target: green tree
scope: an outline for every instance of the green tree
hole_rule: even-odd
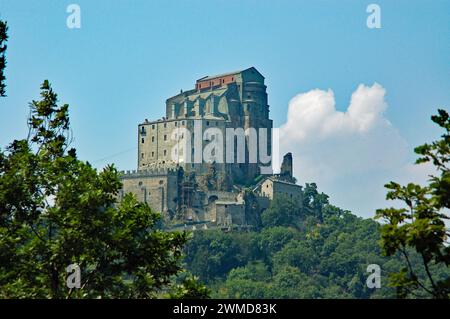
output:
[[[314,216],[321,222],[323,222],[324,214],[324,210],[328,203],[328,195],[323,193],[319,193],[317,189],[317,185],[314,183],[307,183],[303,192],[303,205],[306,215]]]
[[[4,73],[6,66],[6,51],[7,47],[6,43],[8,39],[8,37],[7,33],[8,29],[7,22],[0,20],[0,97],[4,97],[6,93],[6,82],[5,84],[6,78]]]
[[[274,255],[273,259],[274,267],[274,271],[277,272],[281,269],[286,266],[290,266],[298,268],[302,272],[307,274],[315,272],[317,270],[319,263],[319,259],[318,250],[311,243],[311,241],[304,241],[292,240],[283,247],[283,248]]]
[[[215,279],[224,278],[229,271],[234,268],[242,265],[238,258],[239,256],[239,246],[236,242],[233,237],[223,233],[220,231],[195,231],[193,240],[188,242],[185,249],[186,255],[186,261],[188,264],[188,270],[192,272],[195,275],[200,277],[202,281],[208,283]]]
[[[273,287],[269,293],[271,298],[281,298],[285,299],[298,298],[321,298],[320,285],[318,285],[314,278],[303,273],[297,267],[285,266],[279,270],[273,278]]]
[[[286,196],[280,196],[271,201],[269,208],[262,213],[261,218],[263,227],[288,226],[294,226],[297,221],[299,220],[301,211],[299,204],[295,199],[290,198]]]
[[[171,288],[172,280],[181,270],[182,249],[188,238],[188,233],[164,232],[157,227],[161,216],[150,209],[146,203],[139,203],[131,194],[127,194],[119,205],[116,201],[121,185],[117,170],[112,166],[108,166],[99,173],[88,163],[77,160],[75,149],[68,149],[70,138],[68,105],[57,105],[58,99],[47,80],[41,85],[41,100],[30,102],[29,134],[28,139],[13,141],[5,151],[0,151],[0,298],[152,298]],[[81,271],[81,289],[67,289],[66,284],[66,268],[71,264],[77,264]],[[190,282],[188,291],[192,294],[197,286]]]
[[[187,274],[181,281],[181,283],[176,285],[169,293],[169,298],[174,299],[205,299],[209,298],[211,291],[197,280],[199,278],[190,274]]]
[[[270,289],[267,284],[267,282],[271,276],[265,264],[259,261],[257,262],[250,262],[244,267],[235,268],[229,272],[225,285],[227,297],[232,298],[266,298],[267,294]]]
[[[299,237],[298,233],[292,228],[277,226],[278,227],[266,228],[261,231],[259,235],[259,243],[260,249],[266,254],[264,255],[269,255],[275,253],[280,250],[290,241],[295,238]]]
[[[417,159],[416,164],[431,162],[436,169],[437,175],[431,177],[428,185],[422,186],[410,183],[404,187],[395,182],[391,182],[385,186],[388,190],[387,199],[392,200],[399,200],[405,203],[405,208],[390,208],[377,210],[376,217],[382,219],[386,222],[381,229],[382,240],[381,244],[385,254],[390,255],[400,252],[405,259],[406,267],[391,277],[391,284],[397,288],[398,297],[406,297],[410,294],[414,294],[418,290],[423,290],[434,298],[450,298],[450,279],[448,275],[440,278],[433,274],[432,267],[439,265],[443,265],[448,269],[450,262],[450,247],[447,240],[450,233],[444,222],[450,218],[446,214],[449,208],[450,196],[450,173],[448,164],[450,160],[450,123],[449,114],[444,110],[438,110],[439,115],[432,116],[432,121],[445,130],[439,141],[417,147],[414,151],[421,156]],[[421,258],[422,266],[426,274],[426,278],[421,278],[412,264],[408,248],[414,249]]]

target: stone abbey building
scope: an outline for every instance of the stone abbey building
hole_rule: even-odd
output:
[[[271,174],[272,130],[272,121],[269,117],[269,106],[264,78],[259,71],[252,67],[244,70],[213,76],[206,76],[197,80],[193,89],[182,92],[166,100],[166,117],[152,121],[146,120],[138,126],[138,170],[121,173],[123,187],[120,196],[131,191],[141,201],[146,202],[154,209],[161,212],[166,220],[174,225],[182,225],[186,228],[237,227],[246,228],[254,226],[258,223],[261,212],[269,206],[270,200],[280,195],[296,198],[301,201],[302,192],[292,175],[292,155],[289,153],[284,156],[280,174]]]

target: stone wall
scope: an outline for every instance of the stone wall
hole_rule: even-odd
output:
[[[172,215],[176,210],[177,205],[176,201],[178,197],[178,188],[177,184],[178,179],[176,170],[160,169],[155,169],[153,170],[146,170],[122,172],[121,179],[123,186],[120,196],[121,198],[126,193],[133,193],[139,201],[147,203],[153,209],[166,215]]]
[[[215,215],[215,222],[217,226],[246,225],[245,214],[245,204],[237,202],[224,202],[216,201],[215,204],[213,216]]]
[[[302,187],[299,185],[282,181],[276,180],[271,178],[267,178],[259,187],[259,192],[261,196],[268,197],[271,201],[282,195],[291,198],[298,200],[300,203],[302,200]]]

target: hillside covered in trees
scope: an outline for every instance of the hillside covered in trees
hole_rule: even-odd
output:
[[[188,242],[185,251],[186,268],[201,279],[212,291],[212,298],[396,298],[397,288],[389,286],[388,276],[404,267],[400,256],[384,257],[380,247],[380,224],[374,220],[361,218],[330,204],[327,195],[319,193],[315,184],[305,184],[303,204],[284,198],[273,201],[270,208],[262,214],[261,228],[251,232],[231,232],[227,233],[217,230],[195,231],[192,240]],[[381,268],[381,289],[368,288],[366,283],[369,273],[366,267],[371,264],[378,264]],[[412,252],[411,260],[414,265],[419,265],[419,257]],[[434,270],[437,275],[445,276],[444,269]],[[420,290],[415,297],[427,297]],[[426,276],[419,270],[420,276]]]

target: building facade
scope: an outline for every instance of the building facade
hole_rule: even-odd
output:
[[[271,142],[272,121],[269,117],[269,107],[264,77],[252,66],[245,70],[213,76],[206,76],[196,81],[195,88],[178,94],[166,100],[166,116],[158,120],[152,121],[146,120],[138,126],[138,170],[157,167],[173,167],[180,166],[187,172],[193,171],[199,174],[204,174],[206,169],[205,162],[215,162],[219,171],[232,176],[234,180],[242,182],[251,182],[260,172],[259,165],[270,166],[270,162],[261,162],[260,159],[266,155],[270,156],[272,147]],[[238,151],[241,145],[239,138],[235,136],[243,132],[247,135],[239,135],[248,141],[244,143],[243,159],[239,158]],[[206,158],[205,154],[208,150],[208,146],[215,143],[222,145],[221,149],[211,149],[212,156]],[[248,148],[248,142],[253,137],[257,146],[255,154]],[[227,153],[232,157],[231,162],[227,157]],[[263,137],[266,143],[261,143]]]

